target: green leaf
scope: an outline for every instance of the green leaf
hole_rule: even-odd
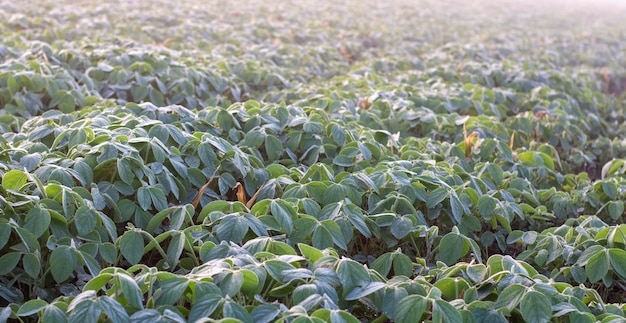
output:
[[[371,233],[365,221],[365,217],[363,213],[360,208],[353,204],[347,204],[342,207],[342,209],[352,225],[364,236],[367,238],[371,237]]]
[[[352,157],[350,157],[343,155],[337,155],[333,160],[332,164],[339,166],[346,167],[350,167],[354,165],[354,162]]]
[[[521,241],[525,244],[534,244],[538,235],[536,231],[527,231],[523,233],[521,237]]]
[[[325,220],[321,222],[322,227],[327,229],[331,237],[333,242],[340,248],[344,250],[348,250],[347,244],[348,242],[344,234],[338,224],[334,220]]]
[[[242,241],[249,228],[246,221],[241,217],[235,214],[231,214],[226,216],[220,220],[219,224],[215,228],[216,233],[218,238],[222,240],[232,241],[237,243]]]
[[[273,200],[271,203],[271,210],[272,214],[275,218],[283,230],[289,235],[292,233],[293,227],[293,221],[297,216],[296,211],[293,205],[287,201],[281,200]]]
[[[472,251],[476,261],[481,264],[483,263],[481,252],[481,250],[477,242],[472,239],[466,238],[465,239],[466,243],[466,247],[468,243],[469,245],[469,247]]]
[[[181,231],[169,231],[171,234],[171,239],[170,239],[167,251],[167,258],[169,265],[173,268],[178,264],[186,241],[185,233]]]
[[[280,140],[274,136],[270,135],[268,135],[265,139],[265,150],[267,154],[268,158],[268,161],[273,161],[277,160],[281,157],[284,150],[283,146]]]
[[[532,151],[527,151],[518,154],[518,160],[520,160],[524,165],[528,166],[535,167],[543,165],[542,161],[538,158],[536,152]]]
[[[98,302],[100,306],[105,313],[111,321],[115,323],[120,322],[128,322],[130,319],[128,314],[122,305],[115,300],[105,295],[99,298]]]
[[[598,281],[604,277],[607,273],[609,269],[610,265],[609,253],[605,250],[602,251],[590,257],[585,268],[585,271],[590,282],[594,283]]]
[[[394,255],[393,260],[393,268],[395,276],[403,275],[410,278],[413,274],[413,265],[410,258],[406,255],[398,252]]]
[[[471,312],[474,317],[476,322],[481,323],[507,323],[508,321],[500,312],[489,308],[483,307],[485,303],[477,303],[483,306],[471,308]],[[463,318],[465,319],[465,315]]]
[[[318,305],[322,300],[322,296],[318,294],[314,294],[306,298],[296,305],[298,305],[302,307],[307,311],[309,311]]]
[[[105,273],[100,273],[100,274],[94,277],[83,287],[83,291],[91,290],[96,291],[96,292],[102,288],[108,283],[110,282],[111,277],[113,277],[113,274]]]
[[[484,219],[491,219],[491,217],[496,207],[496,199],[488,195],[484,195],[479,198],[477,206],[478,206],[479,213],[483,216]]]
[[[295,249],[288,244],[284,242],[280,241],[275,241],[274,239],[270,239],[269,242],[269,249],[267,250],[277,255],[297,255]]]
[[[154,232],[158,227],[162,225],[165,226],[165,224],[163,224],[163,220],[169,216],[173,216],[173,213],[177,211],[173,208],[169,208],[162,211],[161,211],[152,217],[151,217],[149,222],[148,220],[148,224],[146,227],[146,231],[151,234],[154,234]],[[175,227],[177,226],[172,226],[171,219],[170,222],[170,228],[175,230],[180,229]]]
[[[105,242],[99,246],[99,250],[100,256],[101,256],[103,261],[109,264],[115,264],[117,260],[118,253],[117,249],[114,244],[107,242]]]
[[[163,319],[161,314],[157,310],[151,309],[143,309],[145,310],[138,311],[132,314],[130,318],[130,322],[145,323],[154,323],[156,322],[161,323],[170,322],[172,321]]]
[[[610,248],[609,251],[610,264],[614,272],[623,279],[626,279],[626,251],[621,249],[614,248]]]
[[[61,98],[58,105],[58,109],[63,112],[66,113],[70,113],[75,111],[76,102],[75,101],[74,97],[69,93],[65,93]]]
[[[140,187],[137,191],[137,200],[140,206],[143,210],[147,210],[151,207],[152,200],[149,187],[142,186],[144,187]]]
[[[61,283],[69,278],[78,265],[78,258],[74,250],[67,246],[59,246],[52,251],[49,262],[51,272],[54,279],[57,283]]]
[[[390,231],[395,238],[400,239],[404,238],[406,236],[410,233],[413,228],[413,223],[409,218],[405,216],[402,216],[397,218],[392,222],[390,227]]]
[[[79,250],[78,254],[79,258],[84,265],[88,268],[89,272],[92,276],[94,276],[98,275],[101,270],[101,268],[99,264],[95,259],[93,256],[86,252],[81,251]]]
[[[131,185],[133,182],[134,178],[134,174],[132,170],[131,164],[127,158],[122,158],[117,160],[117,171],[120,178],[124,183]]]
[[[283,283],[283,272],[294,269],[296,268],[294,266],[286,262],[274,259],[271,259],[264,262],[265,268],[272,278],[279,282]]]
[[[311,246],[302,243],[298,243],[297,245],[302,255],[308,259],[310,263],[314,263],[319,259],[323,257],[324,255],[321,251]]]
[[[394,322],[399,323],[412,323],[421,321],[421,318],[424,313],[428,304],[427,299],[422,296],[418,295],[410,295],[402,299],[396,306],[393,311],[393,318]]]
[[[328,228],[319,224],[312,235],[311,240],[313,247],[320,249],[331,248],[333,247],[333,238]]]
[[[343,186],[340,184],[333,183],[327,187],[322,196],[322,205],[327,205],[338,202],[344,199],[345,197],[345,192]]]
[[[223,302],[224,300],[223,296],[219,294],[202,294],[197,297],[191,308],[189,315],[189,322],[195,322],[202,318],[210,316]]]
[[[316,285],[314,284],[303,284],[298,286],[297,286],[294,290],[292,294],[292,299],[294,304],[299,304],[312,295],[317,294],[318,294],[318,289]]]
[[[101,212],[94,212],[99,218],[101,222],[109,236],[112,241],[118,240],[117,239],[117,230],[115,224],[112,219],[108,216]]]
[[[6,244],[11,236],[11,226],[7,223],[0,223],[0,249],[2,249]]]
[[[344,128],[337,124],[332,124],[331,134],[338,146],[342,146],[345,144],[346,138],[346,134]]]
[[[47,306],[45,310],[44,311],[42,318],[42,322],[67,322],[67,317],[65,311],[60,308],[56,306]]]
[[[259,130],[254,130],[247,132],[244,137],[244,144],[249,147],[259,148],[265,141],[267,135],[263,132]],[[267,146],[266,149],[267,151]]]
[[[475,265],[469,265],[466,270],[467,276],[475,283],[482,283],[485,278],[487,274],[487,268],[485,265],[481,264],[477,264]]]
[[[230,318],[234,318],[239,320],[245,323],[253,323],[252,318],[246,309],[241,305],[235,302],[231,301],[224,302],[223,312],[224,316]]]
[[[22,261],[23,263],[23,267],[26,273],[32,278],[37,278],[40,272],[41,268],[41,264],[39,259],[37,255],[33,253],[26,253],[28,254],[24,254]]]
[[[7,79],[7,84],[11,94],[14,94],[18,92],[19,90],[19,84],[15,77],[11,76]]]
[[[430,192],[429,193],[426,202],[427,207],[429,208],[433,208],[443,201],[449,194],[449,190],[444,187],[440,187]]]
[[[501,183],[503,182],[504,176],[503,171],[500,165],[492,163],[491,163],[487,166],[486,171],[490,174],[492,179],[496,184]]]
[[[241,291],[248,294],[258,292],[263,287],[260,280],[258,275],[254,271],[246,269],[240,269],[239,271],[243,276],[243,284],[241,288]],[[263,278],[265,275],[263,272]]]
[[[393,317],[393,312],[400,301],[408,296],[408,294],[405,288],[395,287],[390,287],[386,289],[385,294],[383,298],[383,303],[382,310],[385,315],[389,317]]]
[[[540,156],[543,161],[543,165],[551,170],[554,170],[554,162],[553,158],[549,155],[543,152],[537,152]]]
[[[126,274],[121,273],[117,275],[121,288],[121,290],[128,305],[129,305],[136,309],[143,309],[142,296],[143,294],[139,286],[135,280]]]
[[[380,274],[385,277],[388,275],[391,269],[392,265],[392,259],[393,253],[385,253],[377,258],[372,264],[371,267],[375,270]]]
[[[28,301],[27,302],[21,305],[17,313],[18,316],[29,316],[37,313],[38,312],[43,311],[48,305],[49,304],[45,301],[40,299],[36,299]]]
[[[464,291],[470,287],[469,283],[465,279],[458,277],[445,277],[435,282],[434,287],[436,287],[440,290],[442,294],[442,298],[449,301],[459,298],[463,295]]]
[[[156,162],[152,164],[152,167],[159,167],[157,168],[163,167],[163,163],[164,163],[167,156],[168,152],[159,138],[156,137],[150,140],[150,146],[152,154]],[[175,160],[171,160],[172,163]],[[163,132],[167,133],[167,131]]]
[[[453,194],[450,195],[450,200],[449,198],[452,215],[457,224],[461,223],[463,218],[464,210],[462,202],[460,200],[457,195],[453,193]]]
[[[511,284],[499,293],[498,297],[494,306],[496,309],[504,307],[508,308],[508,310],[512,310],[517,307],[528,290],[527,287],[520,284]]]
[[[177,206],[169,208],[159,212],[160,213],[164,213],[170,216],[170,220],[169,227],[170,230],[180,230],[185,228],[185,222],[189,221],[190,223],[195,211],[191,204],[187,204],[183,206]],[[160,225],[163,220],[159,218],[158,222]],[[153,229],[157,229],[155,228],[159,225],[153,224]]]
[[[605,249],[604,247],[600,245],[593,245],[589,247],[588,247],[580,256],[577,261],[578,265],[582,266],[586,265],[590,258],[595,255],[606,250]]]
[[[586,282],[587,281],[587,277],[584,269],[578,266],[574,266],[570,267],[570,273],[575,282],[582,284]]]
[[[205,167],[208,167],[213,169],[217,166],[218,160],[217,154],[215,152],[211,144],[207,142],[202,142],[198,147],[198,155],[200,158]]]
[[[79,234],[84,235],[89,233],[94,230],[98,222],[97,220],[97,216],[93,210],[86,206],[80,206],[76,211],[74,217],[76,228]]]
[[[345,297],[346,300],[356,300],[363,297],[367,296],[387,286],[385,283],[379,282],[369,282],[364,285],[356,287],[349,292]]]
[[[624,202],[622,201],[611,201],[609,202],[608,203],[608,209],[609,215],[613,220],[617,220],[618,219],[623,215],[624,211]]]
[[[27,248],[27,251],[32,252],[36,250],[40,250],[40,246],[38,241],[36,237],[29,231],[24,228],[20,227],[17,227],[17,232],[20,238]]]
[[[332,310],[330,314],[330,322],[333,323],[360,323],[361,321],[359,320],[351,314],[349,312],[341,310]]]
[[[597,322],[596,318],[593,314],[589,313],[579,312],[571,312],[568,316],[568,322],[575,323],[593,323]],[[609,320],[605,322],[611,322],[611,320]]]
[[[151,187],[148,189],[149,195],[150,193],[150,198],[157,211],[161,211],[167,209],[168,205],[167,200],[167,198],[162,190],[158,187]]]
[[[131,94],[134,102],[140,102],[144,100],[148,95],[149,90],[148,87],[144,86],[136,86],[131,88]]]
[[[357,287],[361,287],[365,286],[371,282],[370,276],[366,268],[361,264],[355,261],[350,259],[344,258],[339,263],[337,267],[337,274],[342,284],[344,297],[350,293],[353,289]]]
[[[125,232],[119,239],[119,249],[123,257],[132,265],[136,264],[140,261],[143,256],[144,242],[142,234],[137,231],[131,230]]]
[[[69,137],[68,144],[68,148],[72,148],[80,144],[82,144],[86,142],[87,136],[87,132],[83,129],[78,129],[75,131],[71,132]]]
[[[220,109],[217,114],[217,116],[216,120],[220,127],[227,130],[233,128],[233,117],[228,111],[224,109]]]
[[[25,229],[29,231],[37,238],[43,235],[50,227],[51,217],[50,212],[46,209],[37,207],[30,210],[26,216],[26,222],[23,227]]]
[[[460,312],[446,301],[442,300],[432,300],[432,322],[463,322]]]
[[[220,288],[221,288],[222,292],[225,296],[232,297],[240,292],[242,285],[243,287],[244,279],[243,274],[239,271],[233,271],[226,274],[223,279],[219,284]]]
[[[19,191],[22,186],[27,182],[28,174],[23,171],[13,169],[15,170],[9,170],[2,178],[2,187],[6,190]]]
[[[93,322],[94,318],[98,318],[102,312],[101,308],[98,303],[91,300],[83,300],[74,306],[68,319],[71,322]]]
[[[160,107],[165,106],[164,97],[162,93],[150,86],[149,89],[149,94],[150,102],[151,102],[155,105]]]
[[[541,293],[536,291],[530,291],[524,295],[521,300],[521,305],[520,309],[523,317],[526,322],[549,322],[552,316],[551,301],[545,296]]]
[[[274,322],[276,318],[280,313],[279,307],[274,305],[268,304],[260,304],[252,309],[250,314],[254,322],[259,323],[269,323]]]
[[[445,263],[449,266],[457,262],[458,259],[466,254],[469,250],[469,248],[465,241],[464,237],[456,233],[451,232],[445,235],[441,240],[438,247],[439,253],[439,259]]]
[[[603,192],[611,199],[615,199],[617,197],[618,191],[617,185],[613,182],[604,182],[601,184]]]

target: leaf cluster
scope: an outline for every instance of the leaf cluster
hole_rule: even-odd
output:
[[[191,0],[165,10],[162,1],[72,5],[72,0],[0,6],[0,90],[0,320],[151,322],[357,322],[361,320],[409,322],[616,321],[625,318],[626,270],[624,203],[626,196],[625,67],[624,46],[622,8],[606,12],[604,23],[591,23],[587,11],[573,9],[570,17],[537,23],[535,16],[515,14],[529,9],[552,17],[558,11],[548,5],[512,4],[501,22],[495,21],[500,3],[486,10],[470,2],[453,9],[433,0],[411,9],[400,1],[330,7],[330,2],[304,1],[283,6],[217,1],[200,4]],[[511,24],[532,27],[522,30],[508,28]]]

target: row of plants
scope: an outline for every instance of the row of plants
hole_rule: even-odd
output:
[[[459,322],[505,322],[509,319],[531,321],[547,321],[552,318],[576,322],[619,321],[625,316],[622,307],[605,303],[594,289],[557,282],[537,273],[529,264],[495,254],[483,264],[459,263],[449,267],[441,263],[424,275],[412,279],[411,259],[397,251],[384,254],[373,262],[370,268],[349,258],[340,257],[330,249],[320,250],[304,244],[298,245],[300,255],[287,244],[267,238],[255,238],[242,246],[226,243],[201,248],[204,264],[196,267],[184,276],[142,265],[132,266],[126,270],[118,268],[106,268],[84,286],[83,292],[71,300],[62,298],[50,303],[40,299],[27,301],[16,312],[22,318],[39,312],[43,320],[64,321],[69,313],[69,321],[91,321],[100,317],[113,321],[166,322],[207,321],[207,317],[235,322],[359,322],[357,316],[373,318],[376,323],[391,319],[397,322],[414,322],[429,318],[434,321]],[[393,264],[395,277],[387,278]]]
[[[604,298],[621,287],[610,283],[626,274],[620,226],[610,225],[621,221],[624,211],[623,159],[607,164],[603,180],[592,181],[585,175],[561,175],[551,154],[555,148],[515,153],[497,138],[480,141],[468,136],[456,145],[423,138],[399,142],[388,132],[330,119],[324,109],[249,102],[225,108],[214,107],[195,112],[179,106],[158,108],[151,104],[91,108],[69,114],[51,111],[25,121],[19,133],[6,133],[2,145],[3,230],[6,234],[1,262],[6,301],[17,305],[35,297],[39,299],[14,308],[14,313],[46,315],[47,307],[62,297],[68,302],[75,293],[93,283],[107,267],[145,266],[185,278],[200,267],[216,268],[207,255],[222,249],[220,261],[227,261],[233,247],[263,244],[248,256],[257,261],[275,259],[271,254],[299,256],[294,247],[334,253],[337,262],[341,254],[381,279],[370,292],[384,289],[388,274],[423,279],[441,293],[446,291],[438,271],[449,266],[485,265],[498,253],[517,255],[528,263],[504,257],[511,263],[528,269],[527,280],[558,281],[569,286],[605,282]],[[366,303],[361,314],[392,318],[396,314]],[[113,314],[90,293],[88,317],[98,310],[109,317]],[[334,284],[347,290],[334,304],[364,298],[368,293],[352,299],[345,299],[355,285]],[[313,267],[318,259],[295,258],[289,266]],[[276,286],[262,282],[252,295]],[[290,291],[300,285],[276,279]],[[581,223],[572,220],[581,214],[593,214]],[[484,283],[499,270],[473,283]],[[182,297],[169,303],[186,306]],[[501,313],[503,318],[518,312]],[[278,296],[266,301],[281,301]],[[406,320],[417,314],[409,312]]]
[[[626,189],[623,45],[620,9],[574,7],[564,16],[551,4],[494,4],[487,9],[470,1],[452,8],[443,3],[425,0],[415,8],[400,1],[341,5],[303,1],[271,5],[260,2],[186,2],[174,7],[163,1],[97,4],[62,1],[18,4],[0,2],[0,229],[0,320],[59,322],[187,322],[417,322],[507,322],[616,322],[625,319],[626,227],[623,223]]]

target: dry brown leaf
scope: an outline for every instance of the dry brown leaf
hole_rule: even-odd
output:
[[[219,169],[219,165],[214,172],[211,177],[207,182],[207,183],[202,186],[193,200],[191,204],[193,205],[194,209],[197,208],[198,205],[205,191],[211,183],[214,178],[215,175]]]
[[[246,204],[246,207],[249,209],[253,206],[262,188],[264,187],[265,183],[261,185],[256,192]]]
[[[541,110],[534,113],[534,116],[539,119],[544,119],[548,117],[549,116],[549,112],[546,110]]]
[[[239,182],[237,182],[236,186],[235,186],[237,198],[239,202],[243,203],[244,205],[247,204],[247,201],[243,185]]]
[[[154,44],[157,46],[163,47],[167,47],[173,40],[172,38],[167,38],[161,42]]]
[[[358,101],[357,106],[361,109],[365,110],[369,108],[370,106],[369,97],[364,97],[366,98],[360,98]]]

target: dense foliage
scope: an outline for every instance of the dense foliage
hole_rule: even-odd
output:
[[[623,222],[626,193],[626,7],[553,1],[549,4],[503,2],[486,8],[469,1],[375,1],[336,3],[329,1],[284,1],[274,5],[264,1],[45,1],[31,2],[0,1],[0,321],[91,322],[387,322],[507,322],[619,322],[626,318],[626,226]]]

